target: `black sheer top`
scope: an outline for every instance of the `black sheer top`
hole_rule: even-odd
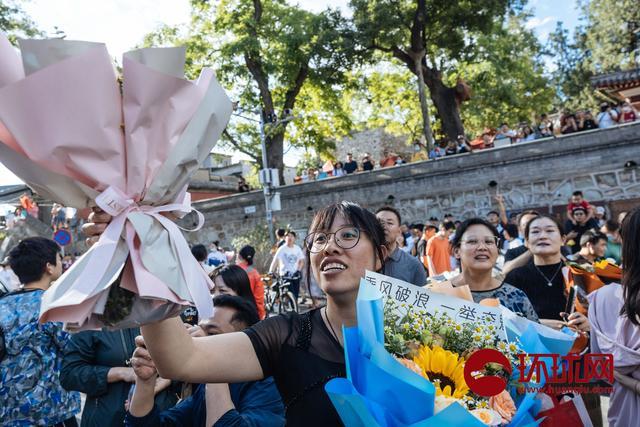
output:
[[[525,265],[513,270],[505,276],[505,281],[521,290],[526,294],[534,308],[539,318],[561,320],[560,313],[566,310],[567,297],[565,294],[565,285],[563,275],[561,270],[563,263],[548,265],[535,266],[532,259]],[[547,285],[551,282],[551,286]]]
[[[324,385],[333,378],[346,376],[343,348],[336,340],[326,326],[321,316],[320,308],[301,315],[294,313],[268,318],[244,331],[251,341],[265,376],[273,376],[286,408],[287,426],[328,426],[343,425],[324,389]]]

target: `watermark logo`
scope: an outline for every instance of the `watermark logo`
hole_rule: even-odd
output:
[[[612,385],[614,378],[613,354],[587,354],[582,356],[575,354],[570,354],[563,356],[556,354],[519,354],[518,382],[524,385],[526,392],[534,392],[545,391],[558,394],[571,392],[582,393],[594,393],[598,394],[610,392],[613,387],[601,387],[593,382],[603,380]],[[465,363],[464,378],[470,390],[479,396],[488,397],[495,396],[507,388],[507,382],[504,377],[496,375],[482,376],[478,377],[473,374],[484,369],[487,364],[499,365],[506,374],[511,375],[513,369],[507,357],[495,349],[482,349],[473,353]]]

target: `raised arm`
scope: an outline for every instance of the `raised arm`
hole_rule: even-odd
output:
[[[532,253],[528,250],[511,261],[505,262],[502,271],[503,275],[506,276],[510,272],[517,268],[521,267],[527,264],[532,258]]]
[[[160,375],[164,378],[174,379],[194,383],[231,383],[260,380],[264,377],[261,366],[249,337],[244,333],[238,332],[199,338],[192,338],[177,317],[140,327],[147,348]]]

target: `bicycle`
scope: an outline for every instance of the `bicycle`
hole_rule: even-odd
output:
[[[289,277],[283,277],[273,273],[269,274],[263,275],[261,279],[265,289],[265,294],[264,305],[267,313],[274,314],[279,314],[299,311],[298,310],[298,304],[293,294],[290,290],[290,284]]]

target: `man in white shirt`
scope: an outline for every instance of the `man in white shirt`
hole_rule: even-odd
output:
[[[304,264],[304,255],[302,250],[299,246],[295,244],[296,236],[296,232],[289,230],[285,237],[285,244],[279,247],[275,254],[269,269],[270,272],[274,272],[277,268],[280,276],[289,278],[291,290],[297,300],[299,293],[301,272]]]

